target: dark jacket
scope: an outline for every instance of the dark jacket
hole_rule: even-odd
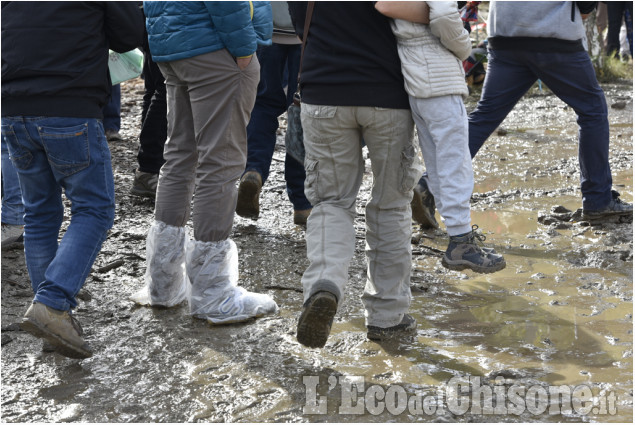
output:
[[[108,48],[118,52],[125,52],[142,45],[144,34],[144,24],[143,15],[136,2],[2,2],[1,16],[2,68],[1,108],[2,116],[46,116],[102,118],[102,108],[106,103],[111,90],[111,84],[108,69]]]
[[[409,100],[405,90],[396,40],[392,32],[388,18],[378,12],[372,2],[316,2],[310,25],[302,67],[301,76],[302,101],[310,104],[342,106],[370,106],[400,109],[409,109]],[[306,2],[297,2],[291,1],[289,8],[297,33],[302,34],[306,10]]]

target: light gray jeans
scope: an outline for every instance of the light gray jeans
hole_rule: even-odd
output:
[[[190,58],[158,64],[166,80],[168,114],[168,136],[164,150],[165,165],[161,168],[155,205],[155,220],[182,228],[190,217],[190,204],[194,193],[192,218],[194,229],[194,237],[197,241],[214,242],[227,239],[232,229],[237,197],[236,182],[244,170],[246,162],[247,144],[246,129],[255,100],[260,67],[255,53],[248,67],[241,71],[228,51],[224,49]]]
[[[468,145],[468,119],[461,95],[448,95],[429,98],[410,98],[413,117],[416,124],[419,141],[428,176],[429,188],[434,197],[436,205],[450,236],[465,233],[471,231],[470,200],[474,185],[472,162]]]
[[[397,325],[410,306],[411,244],[411,207],[412,191],[422,171],[413,138],[413,122],[410,110],[366,107],[321,106],[303,103],[301,113],[306,153],[305,162],[306,173],[305,195],[314,207],[308,220],[306,236],[309,265],[302,278],[305,301],[313,294],[321,290],[333,292],[341,301],[348,278],[348,267],[354,253],[356,235],[354,225],[356,214],[356,200],[365,170],[365,163],[362,151],[362,136],[368,148],[373,178],[371,197],[366,206],[366,235],[367,281],[363,296],[367,325],[386,327]]]

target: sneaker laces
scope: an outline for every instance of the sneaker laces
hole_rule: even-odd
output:
[[[481,233],[476,231],[479,229],[479,226],[475,224],[473,225],[472,226],[471,235],[475,241],[478,241],[480,245],[484,246],[484,241],[486,240],[486,236]]]

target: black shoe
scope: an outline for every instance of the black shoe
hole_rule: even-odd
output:
[[[416,329],[416,320],[410,315],[406,313],[403,317],[402,321],[398,324],[392,327],[384,328],[373,326],[368,326],[368,330],[367,335],[368,339],[373,340],[379,340],[379,341],[391,338],[399,334],[403,333],[410,332]]]
[[[439,228],[438,222],[436,221],[435,214],[436,207],[434,198],[427,185],[426,179],[422,177],[414,190],[413,198],[411,202],[412,216],[414,220],[420,224],[422,228]]]
[[[582,220],[595,221],[613,216],[617,216],[621,215],[625,216],[629,215],[632,216],[633,210],[633,205],[623,202],[619,197],[620,195],[616,190],[611,190],[612,198],[608,205],[604,209],[598,210],[583,210],[582,215]]]
[[[461,271],[467,268],[479,273],[492,273],[506,268],[506,263],[502,255],[496,253],[494,249],[482,248],[477,242],[482,242],[486,237],[476,232],[479,226],[474,225],[472,231],[462,236],[451,236],[448,247],[442,259],[442,265],[451,270]]]
[[[262,179],[259,173],[255,171],[247,171],[242,177],[239,184],[236,212],[239,216],[256,220],[259,216],[259,197],[262,186]]]
[[[298,321],[297,332],[297,339],[301,344],[311,348],[320,348],[324,346],[329,336],[333,320],[337,310],[338,303],[337,298],[333,293],[326,291],[319,291],[310,297],[303,306],[302,312]]]

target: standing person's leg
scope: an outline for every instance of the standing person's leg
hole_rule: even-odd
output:
[[[357,108],[349,107],[303,104],[301,113],[306,153],[305,165],[306,169],[305,193],[314,208],[308,219],[306,232],[307,256],[310,262],[302,277],[304,296],[304,307],[298,322],[297,338],[300,343],[309,347],[322,347],[326,343],[338,302],[342,299],[348,279],[349,263],[354,253],[355,241],[354,220],[356,216],[356,200],[364,170],[364,160],[362,155],[360,126],[355,117]]]
[[[306,225],[307,220],[311,210],[312,206],[306,197],[304,191],[304,182],[306,178],[306,173],[303,164],[299,162],[288,153],[285,154],[285,171],[286,189],[289,199],[292,203],[294,211],[294,224],[301,225]]]
[[[468,138],[468,128],[467,115],[460,95],[453,96],[443,96],[425,99],[410,98],[413,117],[417,126],[419,141],[428,176],[428,184],[447,229],[448,235],[453,236],[471,231],[470,200],[474,184],[470,153],[466,142]]]
[[[142,114],[141,130],[139,136],[139,151],[137,157],[139,166],[135,173],[135,178],[131,190],[132,194],[139,196],[155,197],[159,173],[164,161],[163,154],[165,142],[167,138],[167,108],[165,79],[158,66],[152,59],[148,51],[144,58],[144,82],[145,86],[144,103],[145,114]]]
[[[227,50],[220,50],[173,63],[174,70],[187,85],[198,158],[192,218],[194,227],[194,240],[189,243],[186,249],[186,271],[191,284],[190,299],[190,311],[192,315],[216,323],[229,323],[243,321],[277,311],[277,305],[268,295],[249,292],[238,286],[238,255],[236,245],[229,238],[232,228],[237,195],[236,182],[244,169],[247,152],[247,124],[254,104],[260,69],[257,57],[253,56],[249,65],[241,70]]]
[[[24,207],[17,172],[10,158],[4,135],[1,140],[1,145],[2,155],[1,159],[2,177],[2,187],[3,191],[1,212],[2,234],[2,247],[3,249],[23,240],[24,226]]]
[[[282,84],[283,72],[287,56],[285,46],[273,43],[270,47],[262,46],[258,48],[257,55],[260,65],[260,80],[258,84],[256,98],[247,128],[247,159],[244,175],[241,179],[238,192],[238,200],[235,213],[246,218],[258,219],[259,214],[259,197],[261,188],[268,177],[276,141],[276,131],[278,127],[278,118],[286,109],[286,98]]]
[[[37,118],[24,118],[23,126],[14,126],[9,148],[19,173],[25,208],[25,255],[35,293],[33,304],[25,316],[22,326],[29,332],[47,339],[64,355],[83,358],[92,354],[67,312],[77,305],[75,297],[83,285],[114,219],[114,183],[109,150],[101,123],[96,119],[72,118]],[[63,215],[61,192],[62,186],[71,204],[71,221],[59,245],[57,239]]]
[[[494,130],[498,127],[520,99],[536,81],[537,77],[522,62],[519,52],[495,50],[490,49],[488,53],[488,63],[487,72],[483,86],[481,97],[475,110],[469,114],[469,147],[472,159]]]
[[[305,225],[312,207],[304,193],[304,183],[306,176],[304,164],[294,159],[288,152],[285,157],[285,179],[287,187],[287,194],[293,206],[294,212],[294,223],[300,225]],[[287,67],[288,83],[286,101],[286,108],[293,102],[293,97],[297,88],[297,74],[298,76],[301,49],[301,45],[289,45],[285,47],[287,51]]]
[[[122,140],[121,134],[119,134],[121,122],[121,88],[120,83],[112,86],[110,97],[107,104],[103,107],[103,125],[105,130],[107,141],[113,141]]]
[[[470,210],[470,200],[474,183],[470,153],[467,145],[468,135],[467,116],[463,102],[459,95],[422,99],[410,98],[413,116],[417,125],[419,139],[428,174],[429,187],[436,201],[439,211],[445,222],[449,237],[448,247],[441,263],[446,267],[455,270],[462,270],[466,268],[482,273],[490,273],[503,269],[506,265],[505,260],[492,249],[481,249],[471,225]]]
[[[608,111],[604,93],[599,85],[591,62],[586,51],[570,53],[549,53],[536,56],[536,71],[543,82],[562,100],[576,112],[579,129],[579,156],[582,199],[583,211],[599,211],[609,207],[613,201],[611,172],[609,162],[609,134]],[[622,213],[621,208],[617,208],[616,213]]]
[[[155,209],[155,220],[149,231],[146,244],[146,261],[145,286],[131,297],[133,301],[143,305],[172,307],[185,300],[187,286],[185,264],[186,224],[190,217],[190,208],[195,179],[195,172],[198,159],[193,121],[187,83],[183,81],[173,68],[173,62],[163,62],[159,65],[166,80],[166,87],[168,108],[167,119],[167,138],[164,155],[166,161],[161,170],[156,194]]]
[[[366,206],[366,234],[367,280],[362,300],[365,307],[366,321],[369,339],[381,339],[393,331],[414,329],[416,323],[412,317],[406,314],[410,305],[411,245],[412,228],[410,203],[413,189],[422,173],[423,167],[418,158],[415,142],[413,136],[414,124],[410,110],[366,107],[359,109],[359,122],[362,127],[363,137],[368,149],[373,177],[371,197]]]
[[[619,35],[624,15],[625,5],[628,2],[616,1],[611,1],[606,3],[607,7],[608,30],[607,37],[607,42],[606,53],[608,57],[614,54],[619,54],[620,44]]]

